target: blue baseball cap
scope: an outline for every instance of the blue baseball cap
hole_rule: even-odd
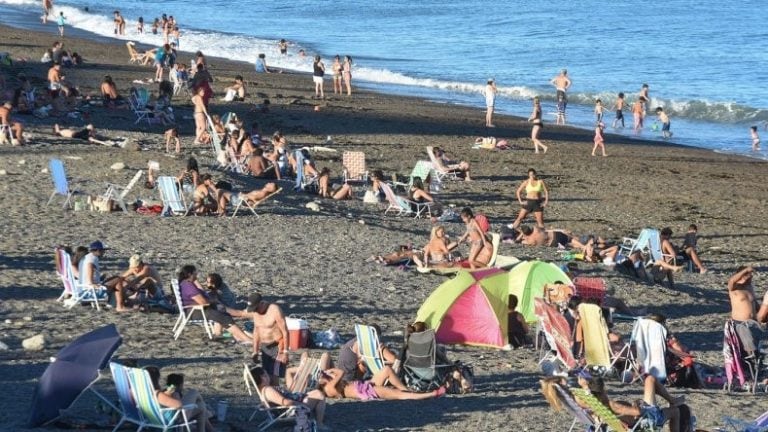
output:
[[[98,240],[93,242],[89,245],[89,250],[93,251],[98,250],[103,250],[107,249],[101,241]]]

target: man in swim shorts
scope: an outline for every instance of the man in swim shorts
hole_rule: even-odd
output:
[[[572,83],[570,79],[567,75],[567,70],[563,69],[558,76],[554,77],[550,82],[555,86],[557,92],[556,97],[558,101],[562,100],[563,106],[563,113],[567,107],[567,92]]]

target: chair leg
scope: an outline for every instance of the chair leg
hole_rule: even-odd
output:
[[[56,193],[55,189],[54,191],[49,198],[48,202],[46,203],[46,207],[47,206],[51,203],[54,198],[56,194]]]

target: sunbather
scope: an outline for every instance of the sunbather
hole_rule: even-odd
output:
[[[572,246],[572,242],[573,236],[569,231],[557,229],[546,230],[539,227],[534,227],[524,226],[520,228],[520,233],[516,240],[524,245],[558,247],[564,248]]]
[[[223,100],[226,101],[244,101],[246,93],[246,89],[243,81],[243,77],[238,74],[235,78],[235,82],[232,86],[225,88],[226,94]]]
[[[386,400],[421,400],[442,397],[446,391],[445,387],[440,387],[434,391],[426,393],[418,393],[410,392],[389,366],[385,366],[382,370],[367,381],[344,381],[344,370],[334,368],[322,371],[319,381],[319,387],[328,398],[341,398],[356,399],[364,401],[381,399]],[[384,386],[387,380],[394,388]]]
[[[89,124],[84,128],[79,130],[69,129],[71,128],[63,129],[57,124],[54,124],[53,131],[55,136],[64,137],[62,138],[78,139],[107,146],[113,146],[116,144],[111,141],[97,139],[97,135],[93,125]]]
[[[464,176],[465,181],[471,181],[470,170],[470,164],[465,161],[455,161],[450,159],[443,149],[436,146],[433,148],[433,152],[437,161],[443,166],[439,167],[449,171],[456,171],[462,173]]]
[[[177,180],[181,186],[183,193],[190,194],[201,182],[199,169],[197,160],[193,157],[190,157],[184,170],[177,176]]]
[[[267,179],[274,179],[281,180],[280,172],[276,165],[264,156],[264,150],[260,147],[255,147],[250,158],[249,159],[247,167],[249,172],[252,176]]]
[[[149,366],[144,368],[149,374],[155,393],[157,400],[161,406],[169,408],[181,408],[188,405],[194,405],[194,408],[185,409],[185,417],[191,420],[196,420],[197,425],[196,430],[199,432],[212,432],[214,429],[209,419],[209,415],[203,398],[196,390],[190,389],[186,389],[181,385],[175,385],[178,384],[183,384],[183,379],[180,383],[178,379],[172,380],[175,384],[167,386],[163,389],[160,384],[160,373],[159,368],[153,366]],[[173,375],[179,376],[179,374],[169,374],[169,378]]]
[[[193,306],[203,306],[207,320],[214,323],[214,335],[221,335],[222,329],[226,329],[233,337],[237,341],[241,343],[252,343],[252,339],[241,330],[235,323],[231,315],[216,308],[210,300],[206,291],[202,288],[197,280],[197,271],[194,265],[184,265],[178,275],[179,287],[182,300],[182,305],[186,307]],[[192,314],[191,319],[202,320],[202,315],[200,311],[196,311]]]
[[[210,174],[203,174],[200,178],[200,182],[194,190],[193,197],[193,211],[198,215],[204,215],[213,213],[219,210],[219,193],[214,185]]]
[[[331,198],[335,200],[341,200],[353,198],[353,192],[351,187],[347,182],[330,190],[330,168],[324,167],[321,171],[318,178],[318,194],[323,197],[327,198]]]
[[[250,369],[251,374],[265,400],[269,403],[276,406],[290,407],[294,406],[306,409],[311,412],[317,424],[318,428],[324,428],[323,424],[326,406],[326,396],[320,389],[314,389],[304,393],[292,393],[285,391],[270,384],[270,375],[261,367],[255,367]]]
[[[218,191],[218,209],[219,215],[225,215],[227,204],[231,202],[236,205],[237,200],[244,200],[253,205],[263,200],[271,194],[276,192],[279,189],[275,183],[269,182],[263,188],[247,192],[242,192],[238,193],[223,189]]]
[[[445,235],[445,230],[443,226],[436,226],[432,228],[429,242],[423,249],[423,253],[421,257],[414,255],[413,258],[414,262],[420,267],[429,267],[430,265],[444,263],[451,261],[449,245],[449,241]]]
[[[357,337],[353,337],[340,347],[337,367],[343,371],[343,379],[347,381],[352,381],[356,379],[364,377],[367,372],[367,368],[360,354]],[[382,357],[386,364],[394,364],[398,357],[384,345],[381,348]],[[370,324],[376,331],[380,338],[382,334],[381,329],[377,324]]]
[[[400,265],[409,262],[421,254],[421,251],[415,250],[410,245],[400,245],[397,251],[383,255],[375,255],[368,258],[367,261],[375,261],[382,264],[389,265]]]
[[[680,412],[678,406],[685,400],[681,397],[677,398],[670,395],[666,388],[651,375],[645,375],[644,380],[644,392],[643,399],[631,403],[609,399],[602,378],[598,377],[592,377],[587,371],[582,371],[579,375],[578,380],[579,386],[588,391],[627,424],[632,425],[643,415],[648,415],[655,420],[655,427],[662,427],[664,423],[669,422],[669,432],[679,432],[680,420]],[[655,400],[657,394],[669,402],[669,407],[660,409]]]

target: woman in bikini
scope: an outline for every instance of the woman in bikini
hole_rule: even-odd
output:
[[[311,390],[305,393],[291,393],[270,385],[270,375],[261,367],[254,367],[249,370],[262,396],[264,401],[273,406],[288,407],[302,407],[312,414],[319,428],[323,428],[324,417],[326,406],[326,396],[322,391],[317,389]]]
[[[205,87],[200,87],[192,98],[192,102],[194,107],[194,112],[193,116],[195,121],[196,131],[196,138],[194,144],[204,144],[204,136],[206,132],[206,119],[208,115],[204,99],[205,91]]]
[[[350,56],[345,56],[344,61],[342,65],[342,76],[344,81],[348,96],[351,96],[352,93],[351,88],[351,76],[352,60]]]
[[[516,192],[516,196],[522,207],[516,220],[509,228],[516,229],[529,213],[533,213],[538,227],[544,229],[543,216],[544,207],[548,204],[548,190],[543,180],[538,179],[535,169],[532,168],[528,170],[528,177],[518,188]],[[526,200],[524,203],[521,197],[522,190],[525,190],[526,196]]]
[[[332,64],[333,82],[334,94],[342,94],[342,66],[339,55],[336,55]]]
[[[376,374],[368,381],[343,381],[344,371],[337,368],[328,369],[321,372],[319,382],[319,389],[329,398],[341,398],[356,399],[364,401],[371,400],[421,400],[442,397],[446,391],[445,386],[431,392],[421,393],[410,392],[389,366],[385,366],[380,372]],[[395,388],[387,387],[383,384],[388,381]]]
[[[488,265],[492,256],[493,248],[492,243],[489,241],[477,222],[471,209],[465,207],[460,213],[460,217],[466,226],[466,230],[465,234],[461,236],[455,245],[449,245],[449,250],[454,248],[468,239],[470,244],[470,252],[466,262],[460,263],[463,268],[468,265],[470,269],[482,268]]]
[[[533,124],[531,135],[532,142],[533,142],[536,154],[540,153],[539,152],[539,148],[540,146],[545,154],[548,149],[539,139],[540,132],[543,127],[542,116],[542,112],[539,98],[535,97],[533,101],[533,108],[532,113],[528,120],[532,122]]]
[[[351,187],[347,182],[334,189],[331,189],[330,180],[330,176],[331,170],[325,166],[319,173],[318,182],[318,194],[325,198],[331,198],[335,200],[340,200],[351,199],[353,196],[353,192]]]
[[[416,255],[412,256],[414,261],[419,267],[428,267],[431,265],[440,264],[450,262],[450,252],[448,240],[445,234],[445,230],[443,226],[436,226],[432,228],[429,242],[423,249],[423,255],[421,259]]]

